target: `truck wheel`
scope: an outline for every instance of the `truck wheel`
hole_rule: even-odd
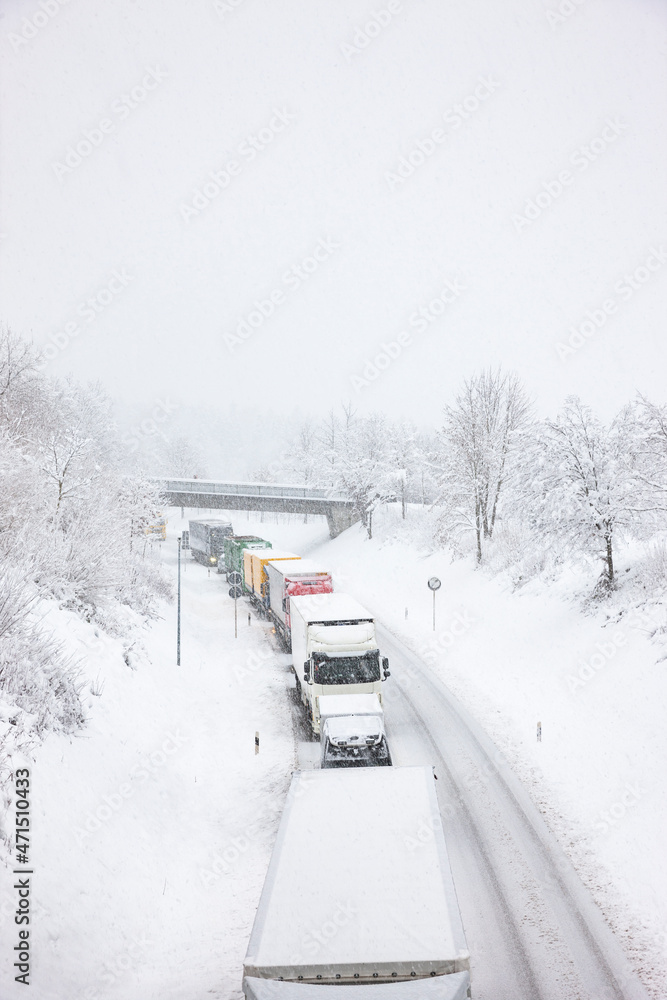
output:
[[[297,702],[302,702],[302,691],[300,681],[297,675],[296,677],[295,690],[296,694],[296,698]]]

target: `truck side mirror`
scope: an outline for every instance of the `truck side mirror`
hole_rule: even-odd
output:
[[[282,601],[282,610],[285,614],[287,611],[287,598],[284,597]]]
[[[310,661],[304,661],[304,680],[310,683],[311,678],[310,676],[311,672]]]
[[[382,657],[383,675],[383,680],[390,676],[389,661],[387,657]]]

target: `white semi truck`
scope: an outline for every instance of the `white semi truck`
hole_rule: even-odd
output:
[[[320,764],[321,768],[352,766],[390,766],[392,762],[384,726],[384,712],[377,694],[348,695],[319,695],[320,727]]]
[[[369,768],[296,772],[293,777],[245,957],[243,989],[246,1000],[462,1000],[470,996],[469,958],[436,798],[433,770],[429,767]]]
[[[343,592],[292,597],[290,601],[293,666],[296,677],[297,695],[306,707],[314,734],[320,735],[319,696],[324,695],[347,694],[377,694],[382,703],[381,684],[389,675],[388,660],[380,656],[376,635],[374,616],[353,598]]]

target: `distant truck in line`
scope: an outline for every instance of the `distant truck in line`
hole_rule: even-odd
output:
[[[389,675],[389,663],[387,657],[381,657],[376,636],[374,616],[352,597],[342,592],[290,598],[292,656],[298,697],[307,709],[313,734],[320,735],[320,695],[376,694],[382,704],[381,684]]]
[[[299,596],[333,592],[333,584],[331,574],[316,563],[306,559],[300,559],[296,561],[269,561],[264,565],[267,581],[264,602],[269,618],[274,622],[277,631],[286,649],[291,651],[291,620],[290,603],[292,598]]]
[[[469,956],[439,812],[432,768],[422,766],[304,771],[293,775],[245,957],[243,989],[246,1000],[427,1000],[463,1000],[470,996]]]
[[[189,521],[189,539],[190,549],[194,558],[201,563],[210,566],[217,566],[220,559],[224,559],[223,552],[223,541],[225,537],[233,535],[233,528],[231,523],[218,519],[213,520],[203,520]]]
[[[392,762],[384,726],[384,714],[378,695],[374,694],[346,695],[320,695],[319,700],[320,722],[320,745],[321,751],[320,764],[321,768],[371,766],[390,766]]]
[[[144,532],[146,536],[156,537],[161,541],[166,541],[166,528],[167,520],[164,516],[160,515],[145,527]]]

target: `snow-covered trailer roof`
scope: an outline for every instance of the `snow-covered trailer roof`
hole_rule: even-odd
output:
[[[440,977],[377,985],[343,986],[288,982],[251,978],[244,979],[243,984],[244,994],[247,1000],[466,1000],[468,987],[470,980],[468,971]]]
[[[377,693],[369,694],[355,694],[319,695],[319,709],[322,722],[326,718],[349,716],[371,715],[376,716],[383,716],[383,710]]]
[[[431,769],[426,767],[379,768],[314,770],[294,773],[253,927],[244,966],[244,975],[263,979],[310,980],[342,984],[397,978],[440,976],[469,969],[469,958],[447,855]]]
[[[330,575],[330,571],[325,569],[319,564],[312,560],[304,559],[300,559],[297,566],[292,567],[286,566],[281,560],[274,565],[273,560],[268,561],[266,569],[270,566],[283,576],[291,577],[312,576],[323,576]]]
[[[263,567],[269,561],[289,560],[300,561],[300,556],[292,552],[278,550],[274,548],[255,548],[249,547],[243,549],[244,572],[245,586],[259,595],[261,591]]]
[[[190,526],[194,525],[201,526],[208,528],[213,528],[222,526],[226,528],[232,528],[232,523],[226,520],[220,519],[201,519],[197,520],[190,520],[189,523]]]
[[[296,611],[307,622],[324,622],[347,621],[374,621],[374,616],[350,595],[339,593],[298,596],[291,599],[290,606],[292,614]]]

